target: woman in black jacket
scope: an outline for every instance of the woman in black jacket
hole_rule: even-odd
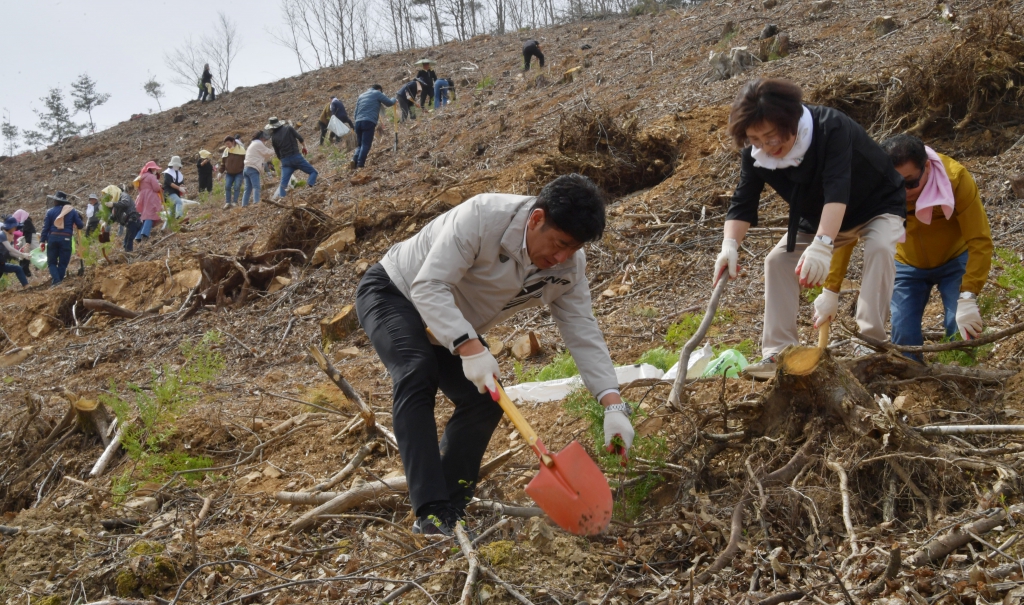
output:
[[[210,70],[209,64],[205,64],[203,72],[200,79],[199,86],[200,90],[198,100],[203,103],[208,97],[210,101],[215,101],[215,92],[212,83],[212,74]]]
[[[762,337],[763,361],[748,367],[747,373],[756,377],[774,376],[776,355],[788,346],[799,344],[797,324],[801,286],[811,288],[823,284],[828,274],[833,248],[860,239],[865,241],[863,275],[857,309],[857,320],[861,333],[885,341],[885,324],[895,277],[895,244],[904,235],[905,193],[903,180],[885,153],[854,120],[836,109],[802,104],[802,89],[794,83],[783,79],[757,79],[746,84],[732,104],[728,131],[741,151],[740,178],[727,213],[722,250],[715,263],[715,283],[727,270],[730,278],[735,278],[738,249],[749,227],[757,224],[759,199],[767,183],[789,204],[788,232],[765,258],[765,312]],[[816,327],[832,319],[835,309],[815,318]]]

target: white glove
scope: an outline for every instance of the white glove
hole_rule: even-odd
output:
[[[956,315],[956,322],[963,340],[968,340],[972,338],[976,338],[981,334],[983,327],[983,322],[975,299],[958,299]]]
[[[628,451],[632,444],[634,437],[634,429],[628,416],[623,411],[610,411],[606,409],[604,413],[604,444],[607,451],[615,453],[621,453],[624,464],[627,459]],[[615,436],[619,436],[625,445],[625,450],[619,451],[619,448],[612,444],[612,440]]]
[[[827,289],[823,289],[819,296],[814,299],[814,327],[819,328],[822,324],[832,322],[836,315],[838,310],[839,294]]]
[[[833,250],[833,246],[827,244],[816,238],[805,250],[799,260],[796,270],[799,276],[799,284],[806,287],[815,287],[822,284],[828,276]]]
[[[713,284],[717,284],[724,268],[728,269],[729,279],[734,279],[737,274],[738,248],[738,243],[736,239],[723,239],[722,249],[715,262]]]
[[[495,375],[499,374],[500,370],[497,362],[493,355],[485,348],[482,352],[472,355],[462,356],[463,371],[465,375],[477,388],[480,393],[496,390],[496,386]]]

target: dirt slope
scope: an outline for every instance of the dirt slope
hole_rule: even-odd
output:
[[[27,208],[41,225],[45,194],[60,189],[79,197],[133,178],[146,161],[183,157],[187,186],[195,184],[194,159],[199,148],[214,150],[227,133],[249,137],[273,115],[299,122],[322,180],[313,188],[297,188],[279,205],[226,210],[214,199],[190,211],[191,222],[176,232],[161,233],[129,259],[114,251],[55,289],[38,276],[30,289],[0,291],[0,326],[12,342],[36,349],[27,362],[0,370],[0,493],[5,525],[23,528],[16,536],[0,536],[0,597],[10,604],[55,594],[54,603],[96,600],[106,593],[169,599],[198,564],[247,560],[265,571],[229,563],[201,569],[182,591],[190,602],[223,602],[284,580],[351,574],[356,580],[301,587],[260,597],[265,602],[372,602],[403,580],[438,572],[420,582],[437,602],[458,600],[465,563],[433,550],[407,557],[415,539],[363,519],[335,519],[296,537],[284,530],[306,508],[278,504],[273,493],[305,489],[340,470],[363,440],[357,432],[342,433],[355,411],[305,353],[310,344],[322,344],[319,322],[349,305],[364,267],[451,205],[485,190],[532,194],[555,175],[575,170],[590,175],[615,194],[608,234],[587,250],[595,310],[617,364],[628,364],[658,345],[682,311],[704,305],[727,197],[734,187],[738,163],[725,131],[728,103],[749,76],[786,76],[804,85],[813,99],[861,112],[878,135],[930,119],[923,131],[930,145],[965,162],[980,184],[998,247],[1024,251],[1024,214],[1010,187],[1010,176],[1024,172],[1024,143],[1006,151],[1024,134],[1019,102],[983,106],[972,122],[905,111],[902,122],[883,112],[885,87],[910,75],[906,63],[930,60],[929,50],[953,47],[988,10],[988,3],[954,2],[955,23],[943,22],[931,2],[868,3],[838,0],[826,11],[804,0],[789,0],[771,8],[723,3],[584,22],[529,33],[543,43],[549,68],[520,73],[520,35],[485,36],[424,51],[379,56],[224,95],[212,104],[195,103],[133,120],[65,145],[0,161],[0,214]],[[694,443],[723,401],[752,401],[764,384],[699,385],[689,417],[665,408],[666,388],[631,390],[649,415],[640,431],[667,443],[665,481],[641,496],[629,518],[591,541],[515,524],[514,544],[491,548],[490,564],[535,602],[679,602],[693,564],[698,573],[726,545],[732,504],[747,475],[742,459],[724,459],[710,480],[695,478]],[[73,432],[54,448],[37,450],[68,409],[61,388],[92,399],[167,375],[188,362],[180,347],[216,330],[226,366],[179,419],[161,451],[207,457],[216,467],[245,463],[171,486],[160,499],[160,518],[123,509],[122,491],[142,496],[168,476],[143,472],[125,455],[88,489],[59,477],[84,479],[103,448],[98,439]],[[439,61],[438,75],[455,77],[459,98],[451,107],[397,127],[399,150],[393,153],[394,124],[378,136],[367,167],[354,180],[343,147],[316,147],[316,118],[330,97],[337,94],[352,111],[356,96],[376,81],[390,93],[415,73],[412,63],[424,55]],[[294,248],[309,253],[333,231],[351,226],[357,241],[320,267],[289,255],[288,286],[238,304],[195,306],[201,259]],[[824,582],[808,522],[775,509],[765,512],[773,537],[746,541],[738,563],[696,595],[705,602],[724,602],[743,592],[776,545],[806,559],[805,578],[762,580],[759,595]],[[988,422],[1019,422],[1024,406],[1020,377],[1003,387],[927,382],[879,387],[877,394],[912,396],[919,423],[977,416]],[[716,346],[760,338],[761,259],[779,235],[767,229],[786,225],[780,200],[768,196],[759,227],[745,244],[746,276],[729,289],[722,304],[728,319],[711,334]],[[359,330],[327,349],[338,367],[389,427],[390,379]],[[792,53],[727,81],[710,82],[709,52],[731,46],[755,47],[762,28],[773,22],[790,35]],[[533,311],[497,327],[488,337],[507,346],[530,329],[539,335],[545,351],[526,368],[543,366],[564,347],[546,311]],[[576,438],[592,449],[586,422],[556,403],[525,411],[555,449]],[[479,488],[481,497],[527,505],[522,488],[533,472],[524,452]],[[947,523],[924,527],[910,496],[901,499],[903,520],[872,538],[880,553],[888,541],[923,540]],[[825,517],[822,544],[841,545],[844,531],[834,484],[807,487]],[[994,301],[987,325],[1000,330],[1023,320],[1019,294],[997,285],[998,267],[988,288]],[[275,437],[269,427],[310,409],[277,395],[341,408],[344,414],[307,418],[305,428],[259,451],[253,449]],[[385,516],[402,527],[411,525],[407,501],[398,493],[349,512]],[[1002,341],[983,363],[991,370],[1020,371],[1024,337]],[[401,469],[396,452],[382,448],[369,457],[353,482],[372,481]],[[162,309],[161,314],[127,320],[84,311],[86,298],[102,298],[135,311]],[[147,537],[102,529],[99,520],[142,516]],[[886,561],[875,552],[848,578],[865,584]],[[951,488],[941,515],[961,515],[972,495]],[[864,494],[863,526],[878,527],[881,503]],[[880,15],[891,15],[900,29],[879,39],[870,25]],[[488,457],[516,443],[510,427],[497,430]],[[1023,85],[1018,61],[986,67]],[[1011,57],[1021,30],[989,45]],[[194,538],[187,532],[206,498],[212,503]],[[505,354],[499,360],[507,382],[515,381],[514,361]],[[925,328],[939,329],[941,308],[932,307]],[[804,306],[801,330],[812,340],[809,305]],[[487,584],[491,600],[511,602],[502,589]],[[724,45],[720,40],[727,21],[740,31]],[[834,585],[819,592],[829,603],[841,598]],[[24,401],[27,392],[44,397],[38,411]],[[1024,12],[1020,1],[1000,4],[1010,15]],[[36,339],[28,331],[33,321],[49,330]],[[875,479],[867,470],[853,479],[861,487]],[[478,514],[474,526],[490,525],[490,514]],[[422,591],[401,598],[429,603]],[[439,396],[440,424],[450,406]],[[26,472],[18,465],[35,457],[39,461]],[[1006,445],[983,440],[977,448]]]

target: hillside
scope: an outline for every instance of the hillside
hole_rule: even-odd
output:
[[[954,2],[949,20],[929,1],[770,0],[762,4],[715,3],[591,20],[527,33],[542,42],[549,65],[542,71],[519,72],[522,34],[480,37],[431,49],[374,57],[147,115],[43,151],[0,159],[0,215],[24,208],[42,225],[46,194],[59,189],[79,197],[133,179],[146,161],[182,156],[187,186],[194,190],[196,154],[239,132],[247,141],[272,115],[298,122],[321,180],[312,188],[298,187],[277,203],[227,211],[216,198],[191,209],[187,226],[157,234],[133,255],[91,252],[86,270],[54,288],[37,272],[31,288],[0,291],[1,349],[33,346],[30,358],[0,371],[0,526],[21,529],[0,535],[0,598],[9,603],[92,603],[107,594],[156,602],[375,602],[414,579],[402,602],[458,602],[467,562],[406,532],[413,522],[404,492],[384,493],[296,535],[288,528],[309,506],[279,502],[275,493],[307,491],[350,464],[366,437],[354,422],[361,416],[306,352],[317,344],[373,410],[378,423],[390,428],[390,379],[360,330],[326,342],[319,325],[353,302],[359,276],[387,250],[455,204],[487,190],[532,195],[556,175],[576,171],[592,177],[614,195],[606,237],[586,249],[595,310],[616,364],[629,364],[666,343],[667,333],[699,318],[710,295],[710,271],[720,246],[722,217],[740,165],[725,131],[729,102],[749,77],[786,76],[804,85],[810,100],[847,110],[878,138],[913,127],[933,148],[960,160],[977,179],[1001,256],[986,287],[986,327],[998,331],[1020,324],[1023,285],[1024,211],[1013,181],[1024,174],[1024,2]],[[625,395],[642,406],[643,460],[623,472],[609,471],[620,513],[607,534],[583,540],[515,515],[480,546],[486,563],[532,603],[755,602],[798,590],[792,600],[840,603],[845,589],[897,603],[1012,602],[1022,578],[986,543],[894,572],[877,592],[863,593],[882,576],[893,544],[906,556],[950,527],[1020,503],[1021,439],[1013,434],[945,438],[900,454],[902,467],[865,444],[879,434],[836,433],[798,476],[776,486],[750,479],[782,465],[820,437],[813,422],[783,437],[766,435],[729,443],[778,385],[741,380],[697,382],[678,411],[667,404],[668,386],[634,386]],[[980,365],[925,377],[889,374],[865,383],[869,392],[899,402],[897,427],[935,423],[1017,424],[1024,418],[1024,336],[1016,333],[979,353]],[[391,95],[425,55],[456,81],[458,98],[449,108],[379,133],[365,169],[352,174],[344,146],[316,146],[318,114],[333,95],[352,110],[357,95],[377,82]],[[772,194],[761,208],[761,223],[744,244],[745,275],[727,290],[709,340],[717,347],[758,348],[763,306],[762,262],[787,221],[783,204]],[[152,446],[119,455],[100,478],[88,474],[104,448],[100,437],[72,424],[68,400],[150,402],[179,398],[138,437]],[[558,359],[564,347],[547,311],[517,315],[487,335],[505,348],[499,360],[507,384]],[[584,405],[572,399],[523,409],[554,451],[575,439],[595,452]],[[710,53],[742,46],[757,50],[760,32],[771,23],[790,38],[790,54],[723,81],[713,81]],[[532,506],[522,489],[537,467],[531,452],[518,450],[477,490],[479,498],[519,507]],[[338,491],[402,474],[397,452],[382,442]],[[218,281],[235,270],[231,259],[274,267],[256,287]],[[319,266],[307,262],[321,241],[349,227],[356,239]],[[1011,527],[991,525],[986,540],[1014,560],[1024,555]],[[520,364],[508,350],[529,331],[538,334],[543,353]],[[84,309],[84,299],[102,299],[144,315],[128,320]],[[475,588],[478,602],[514,603],[499,583],[486,578]],[[490,443],[487,460],[520,443],[511,426],[501,426]],[[502,516],[481,504],[470,523],[479,534]],[[852,357],[855,340],[836,328],[832,354]],[[965,353],[930,354],[940,368],[975,362]],[[732,524],[753,493],[755,501],[738,540]],[[941,329],[941,306],[934,296],[925,329]],[[812,343],[811,305],[801,308],[801,334]],[[879,35],[872,24],[888,15],[899,28]],[[166,387],[191,371],[196,387],[190,399],[188,386]],[[838,460],[848,470],[843,489],[828,463]],[[708,566],[725,551],[729,559],[710,574]],[[451,404],[438,397],[439,425]],[[269,293],[265,281],[283,277]]]

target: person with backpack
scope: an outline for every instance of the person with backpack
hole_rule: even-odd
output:
[[[215,92],[212,83],[212,74],[210,70],[209,64],[204,64],[204,70],[199,81],[199,88],[200,90],[198,100],[201,102],[205,102],[208,97],[210,101],[215,101]]]
[[[292,174],[297,170],[304,172],[309,175],[307,186],[311,187],[315,185],[318,174],[316,170],[305,158],[307,151],[304,145],[304,140],[291,125],[275,117],[270,117],[265,129],[273,132],[271,139],[272,145],[281,165],[281,177],[277,198],[284,198]]]
[[[142,221],[133,201],[130,195],[115,185],[110,185],[101,191],[108,199],[105,203],[111,211],[110,218],[111,222],[118,224],[125,232],[123,247],[126,252],[132,252],[134,239],[142,226]]]
[[[11,273],[15,275],[23,287],[28,288],[28,281],[22,266],[8,263],[9,260],[14,260],[25,261],[30,259],[30,255],[22,252],[15,247],[11,243],[14,239],[14,232],[18,226],[18,220],[12,216],[4,219],[0,233],[0,273]]]
[[[179,156],[172,156],[168,164],[168,168],[163,171],[163,194],[173,202],[175,211],[175,217],[180,218],[183,214],[183,202],[181,196],[186,194],[183,185],[184,178],[181,170],[182,164],[181,160]]]
[[[62,282],[66,275],[67,268],[72,254],[72,240],[76,226],[79,230],[84,229],[85,224],[80,214],[72,207],[67,194],[58,190],[53,196],[47,196],[47,199],[53,201],[54,205],[46,214],[43,228],[41,232],[41,248],[46,252],[49,271],[54,286]]]
[[[350,164],[351,169],[363,168],[372,145],[382,106],[393,107],[397,101],[383,94],[381,85],[373,84],[370,89],[359,96],[355,108],[355,129],[358,147],[353,159]]]
[[[224,209],[230,208],[238,204],[241,193],[245,163],[246,149],[234,136],[228,136],[224,139],[225,147],[222,155],[221,170],[225,176],[225,191],[226,201]]]

